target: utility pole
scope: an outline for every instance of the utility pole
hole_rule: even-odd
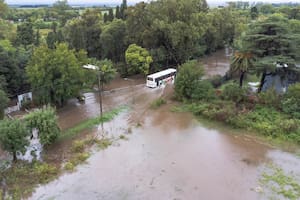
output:
[[[84,65],[83,68],[91,70],[93,70],[97,71],[98,83],[98,95],[99,101],[100,113],[101,127],[103,132],[104,132],[103,123],[103,116],[102,99],[102,82],[101,77],[102,73],[100,69],[100,67],[88,64],[89,65]]]
[[[98,70],[98,93],[99,101],[100,111],[100,115],[101,119],[103,119],[103,115],[102,100],[102,94],[101,89],[102,91],[101,84],[101,72],[102,71]],[[101,123],[102,125],[102,120]]]

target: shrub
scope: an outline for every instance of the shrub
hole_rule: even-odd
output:
[[[288,89],[287,93],[284,95],[282,103],[282,108],[285,113],[290,114],[294,117],[299,118],[300,118],[300,83],[296,83],[298,84],[291,85]]]
[[[221,86],[223,82],[223,77],[220,75],[216,75],[212,76],[209,80],[215,89],[216,88],[217,88]]]
[[[74,159],[77,164],[85,162],[89,157],[91,155],[88,153],[80,153],[76,155]]]
[[[224,88],[222,93],[222,97],[226,100],[230,100],[235,102],[238,103],[244,100],[246,100],[245,99],[247,92],[245,88],[240,88],[237,84],[231,83],[224,85]]]
[[[75,167],[73,164],[74,163],[69,162],[65,163],[64,168],[64,169],[69,171],[73,171]]]
[[[27,138],[28,134],[28,131],[23,123],[19,120],[18,119],[14,120],[5,120],[7,119],[0,121],[0,144],[2,148],[12,154],[13,156],[14,161],[16,161],[17,157],[17,152],[25,153],[26,150],[26,146],[28,146],[29,142]]]
[[[78,152],[76,153],[81,152],[83,151],[85,146],[85,142],[84,141],[80,141],[78,140],[74,142],[72,146],[72,151],[74,152]]]
[[[279,96],[274,88],[273,88],[271,89],[270,89],[265,92],[261,92],[258,96],[259,102],[260,104],[264,104],[264,105],[276,108],[280,108],[281,99],[280,96]]]
[[[43,145],[49,145],[53,143],[57,138],[60,132],[60,129],[58,125],[57,118],[54,108],[48,107],[47,108],[41,109],[33,112],[27,115],[25,118],[27,125],[30,129],[32,129],[36,128],[38,131],[39,136],[40,140]]]
[[[109,147],[112,143],[113,142],[108,139],[103,139],[101,140],[100,140],[98,144],[99,148],[104,150],[105,149]]]
[[[42,163],[38,162],[34,164],[34,170],[36,171],[37,175],[39,178],[40,182],[45,183],[49,182],[50,180],[58,174],[58,169],[54,166],[52,166],[46,163]]]
[[[299,128],[300,121],[296,119],[285,119],[287,120],[282,120],[279,122],[279,126],[277,127],[281,127],[280,128],[283,132],[284,133],[289,134],[297,131]]]
[[[196,85],[196,82],[200,80],[204,73],[204,71],[203,67],[199,67],[197,61],[189,61],[187,62],[181,66],[180,66],[175,83],[175,90],[176,96],[180,99],[191,99]]]
[[[166,104],[166,101],[162,98],[161,97],[157,99],[152,102],[150,107],[153,109],[156,109],[160,107],[161,105]]]
[[[193,88],[194,88],[192,95],[191,93],[191,98],[194,100],[210,100],[215,98],[216,97],[215,94],[214,89],[211,83],[207,80],[201,80],[194,82],[194,84]]]

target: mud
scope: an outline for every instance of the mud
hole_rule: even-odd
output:
[[[239,200],[268,199],[262,194],[257,192],[255,188],[260,188],[259,178],[262,171],[270,162],[280,166],[286,171],[300,174],[300,160],[291,154],[270,147],[264,144],[257,138],[232,131],[228,129],[209,128],[198,122],[190,113],[176,113],[169,111],[174,105],[169,97],[168,103],[156,110],[149,109],[149,104],[155,99],[162,95],[170,96],[170,88],[166,88],[167,93],[162,89],[150,89],[138,86],[134,91],[134,96],[130,95],[131,88],[110,94],[105,97],[107,106],[112,106],[121,102],[131,102],[131,110],[122,114],[110,122],[104,124],[105,129],[110,137],[117,138],[124,133],[129,140],[115,142],[114,145],[103,151],[97,151],[88,159],[88,164],[79,166],[75,173],[62,175],[59,179],[44,186],[39,187],[30,199],[96,199],[111,200],[128,199],[132,200],[141,199],[172,199],[208,199]],[[132,134],[127,131],[130,127]]]

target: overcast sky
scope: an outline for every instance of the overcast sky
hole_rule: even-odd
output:
[[[69,0],[67,1],[71,4],[90,4],[94,3],[101,4],[106,4],[113,3],[113,4],[122,2],[122,0]],[[50,4],[54,2],[56,1],[54,0],[42,0],[44,1],[38,0],[4,0],[9,4]],[[244,0],[242,1],[259,2],[267,2],[271,3],[286,2],[296,2],[300,3],[300,0]],[[211,4],[226,2],[232,0],[207,0],[208,3]],[[130,3],[134,3],[142,1],[142,0],[127,0],[129,4]],[[143,0],[145,1],[147,1],[148,0]]]

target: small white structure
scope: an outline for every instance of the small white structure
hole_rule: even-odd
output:
[[[29,93],[25,93],[17,96],[18,100],[16,104],[16,105],[11,106],[6,108],[4,111],[4,112],[6,115],[20,110],[22,106],[22,103],[26,101],[32,101],[32,92],[27,92]]]
[[[21,108],[22,102],[28,101],[32,101],[32,92],[27,92],[29,93],[23,93],[25,94],[18,95],[18,103],[20,106]]]

